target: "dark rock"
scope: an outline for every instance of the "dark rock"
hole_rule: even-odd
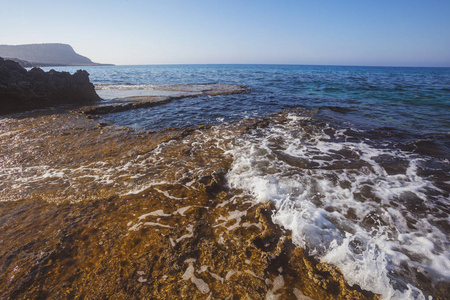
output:
[[[18,63],[19,63],[20,66],[26,68],[31,68],[36,66],[36,64],[35,63],[20,59],[16,58],[12,58],[8,57],[6,59],[14,61]]]
[[[89,80],[89,74],[83,70],[79,70],[73,75],[67,72],[58,72],[54,70],[47,72],[35,67],[28,72],[16,62],[0,58],[0,115],[5,114],[49,107],[65,104],[84,104],[96,102],[101,98],[96,94],[94,86]]]

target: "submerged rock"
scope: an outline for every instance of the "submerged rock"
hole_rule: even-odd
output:
[[[215,84],[170,84],[155,86],[157,85],[138,85],[132,86],[118,85],[116,89],[106,85],[97,85],[100,95],[104,94],[105,89],[110,92],[113,91],[120,92],[121,96],[102,104],[98,105],[88,106],[80,108],[80,112],[91,115],[98,115],[121,112],[129,110],[144,108],[149,108],[155,106],[164,104],[172,101],[191,97],[212,96],[248,93],[249,89],[244,86],[228,84],[217,83]],[[112,92],[109,96],[114,95]],[[108,98],[108,94],[106,94],[106,98]]]
[[[249,120],[226,127],[204,126],[193,129],[172,129],[143,133],[94,122],[75,112],[48,112],[33,113],[29,118],[3,120],[0,145],[6,179],[0,185],[0,196],[4,201],[0,203],[0,299],[31,298],[156,299],[377,299],[378,296],[348,285],[337,267],[315,261],[292,243],[290,233],[272,222],[273,203],[261,204],[227,187],[225,175],[233,159],[226,153],[226,145],[235,137],[267,123],[260,120]],[[40,155],[31,155],[37,148]],[[10,134],[17,136],[11,143]]]
[[[83,70],[79,70],[73,75],[67,72],[58,72],[53,70],[46,72],[38,68],[34,68],[28,71],[20,66],[17,62],[0,58],[0,115],[5,114],[44,108],[66,104],[81,104],[92,103],[101,99],[96,93],[93,85],[89,80],[89,74]]]

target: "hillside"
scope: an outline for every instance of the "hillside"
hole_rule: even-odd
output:
[[[93,62],[90,59],[84,56],[77,54],[70,45],[66,44],[52,43],[47,44],[37,44],[15,45],[0,45],[0,57],[9,58],[13,58],[20,63],[21,60],[34,66],[78,66],[101,65]]]

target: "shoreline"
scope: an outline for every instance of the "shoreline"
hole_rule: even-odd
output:
[[[44,177],[43,185],[22,189],[15,201],[1,201],[0,205],[4,213],[2,217],[0,266],[4,275],[0,277],[0,286],[5,298],[46,296],[50,298],[90,296],[97,297],[140,298],[144,297],[165,298],[172,296],[183,298],[223,298],[230,294],[264,300],[267,296],[290,298],[310,296],[314,299],[340,298],[365,299],[378,299],[375,295],[348,286],[339,270],[331,265],[319,263],[304,255],[304,250],[293,245],[290,239],[290,233],[273,224],[270,217],[273,204],[256,204],[226,187],[225,175],[230,166],[230,157],[225,154],[223,142],[218,146],[216,136],[229,134],[229,140],[253,128],[268,126],[267,118],[236,122],[222,133],[219,125],[169,129],[152,132],[141,132],[97,122],[75,111],[61,109],[22,113],[20,118],[10,118],[0,134],[0,144],[7,160],[3,163],[3,168],[26,167],[36,171],[38,166],[46,166],[41,175],[31,174],[32,178]],[[107,170],[113,169],[114,178],[103,172],[100,166]],[[127,161],[140,166],[127,171]],[[1,195],[4,200],[17,191],[12,190]],[[29,155],[39,148],[39,156]],[[197,145],[200,138],[203,142],[202,148]],[[69,181],[65,180],[68,173],[72,176]],[[14,137],[13,144],[7,142]]]

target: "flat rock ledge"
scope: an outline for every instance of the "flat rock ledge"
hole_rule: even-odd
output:
[[[145,95],[146,88],[139,86],[132,86],[121,88],[122,93],[127,91],[131,95],[126,97],[118,98],[111,100],[106,103],[102,103],[83,107],[79,109],[79,112],[90,115],[99,115],[113,113],[142,108],[148,108],[184,98],[192,97],[227,95],[249,93],[249,89],[245,86],[228,84],[216,83],[218,84],[204,84],[200,85],[196,84],[183,84],[161,85],[151,90],[151,95]],[[173,94],[169,96],[165,96],[163,95],[168,92]],[[144,95],[133,96],[133,91],[136,94],[144,94]],[[161,95],[157,95],[159,91]]]

